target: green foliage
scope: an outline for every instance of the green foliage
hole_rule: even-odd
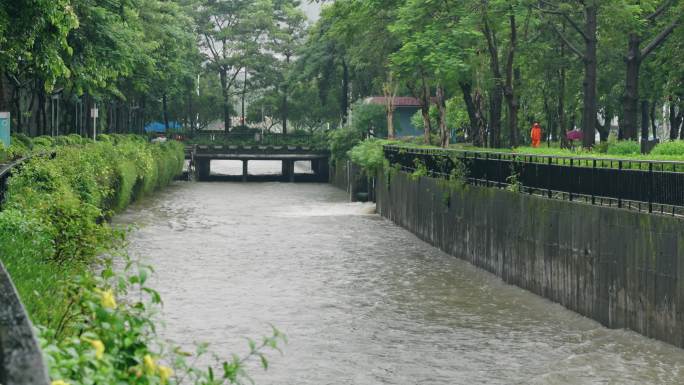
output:
[[[453,166],[453,168],[447,177],[438,179],[438,184],[444,191],[442,199],[445,206],[449,207],[451,202],[451,196],[456,192],[462,189],[466,186],[468,170],[463,162],[453,156],[451,159]]]
[[[416,158],[414,160],[414,167],[413,171],[409,174],[409,179],[413,181],[419,180],[422,177],[428,176],[429,175],[429,171],[427,167],[420,159]]]
[[[387,161],[384,156],[383,147],[389,141],[372,138],[362,141],[351,149],[348,154],[350,159],[356,164],[362,167],[365,173],[370,176],[374,176],[387,165]]]
[[[266,350],[279,350],[278,344],[287,340],[276,328],[258,344],[249,340],[249,351],[245,356],[215,361],[215,368],[199,369],[192,364],[207,353],[207,345],[201,345],[193,356],[163,342],[156,336],[154,318],[162,301],[159,294],[145,284],[152,268],[132,264],[126,255],[119,252],[124,245],[124,233],[111,228],[104,219],[112,212],[124,209],[128,203],[166,185],[181,172],[184,160],[183,145],[177,142],[154,144],[134,136],[100,136],[101,142],[79,141],[74,138],[40,139],[40,148],[48,148],[49,143],[68,143],[49,148],[55,151],[55,157],[34,156],[10,180],[4,210],[0,212],[0,254],[34,323],[39,325],[40,340],[53,383],[67,383],[71,385],[132,383],[141,384],[241,384],[250,380],[245,369],[246,362],[255,358],[266,369],[268,365]],[[112,259],[97,259],[103,253],[124,261],[125,268],[112,269]]]
[[[352,125],[357,131],[367,133],[374,132],[376,137],[387,137],[387,117],[384,105],[368,104],[363,101],[359,101],[353,105],[353,118]]]
[[[505,189],[512,192],[523,192],[523,185],[519,178],[519,173],[516,168],[516,164],[512,162],[510,168],[512,173],[507,177],[506,181],[508,184]]]
[[[117,143],[88,141],[80,145],[66,145],[48,148],[56,150],[56,157],[36,156],[24,164],[18,173],[10,178],[3,212],[0,216],[0,228],[17,228],[17,238],[0,243],[0,254],[15,282],[29,312],[36,323],[51,327],[62,318],[63,307],[53,305],[65,301],[52,289],[92,263],[95,256],[113,247],[121,237],[104,221],[112,212],[123,210],[129,202],[143,196],[168,183],[181,172],[183,163],[183,146],[179,143],[150,144],[137,137],[117,137]],[[33,228],[40,230],[34,243],[38,248],[25,246],[29,243],[20,230]],[[59,142],[36,137],[39,148],[47,148],[48,143]],[[26,275],[26,266],[36,266],[36,276]],[[52,298],[53,303],[47,303],[43,298]],[[32,264],[22,263],[31,258]]]
[[[651,151],[651,155],[656,156],[668,156],[679,157],[684,160],[684,141],[679,140],[675,141],[672,141],[659,144]]]
[[[48,322],[54,317],[53,311],[65,303],[58,298],[52,295],[60,290],[63,277],[62,271],[67,268],[50,262],[55,252],[52,229],[29,212],[25,212],[14,208],[6,208],[0,212],[0,249],[2,253],[1,260],[11,275],[14,283],[21,296],[22,300],[35,321]]]
[[[230,360],[217,360],[215,368],[202,369],[196,368],[192,364],[207,354],[207,344],[200,344],[194,354],[184,352],[181,348],[162,342],[157,336],[153,320],[161,303],[161,296],[146,284],[152,272],[151,267],[132,264],[125,254],[116,257],[126,262],[123,271],[112,269],[112,260],[105,260],[100,275],[82,274],[69,281],[62,289],[67,295],[73,326],[79,333],[64,336],[63,329],[40,328],[40,340],[53,383],[63,382],[73,385],[100,384],[197,384],[207,385],[240,384],[250,380],[245,371],[245,364],[252,359],[258,359],[265,370],[268,366],[267,350],[280,351],[278,344],[286,341],[285,335],[273,327],[271,336],[264,338],[259,345],[249,339],[249,353],[242,357],[236,356]]]
[[[42,149],[51,147],[55,145],[55,140],[53,137],[47,136],[38,136],[40,137],[33,138],[32,141],[33,146],[32,148],[38,149]]]
[[[363,135],[361,131],[351,127],[345,127],[329,131],[329,137],[331,156],[331,162],[333,165],[337,163],[348,159],[348,154],[351,149],[362,141]]]
[[[610,155],[621,155],[619,156],[628,155],[639,155],[641,152],[641,150],[639,142],[633,141],[617,141],[619,142],[610,143],[607,148],[606,153]]]

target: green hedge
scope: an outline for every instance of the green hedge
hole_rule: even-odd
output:
[[[66,306],[64,288],[69,279],[89,268],[97,255],[110,250],[121,237],[106,221],[114,213],[125,209],[129,203],[166,185],[182,172],[184,157],[182,144],[175,142],[159,144],[148,143],[144,138],[133,136],[104,137],[97,142],[73,136],[55,138],[36,138],[31,141],[33,151],[49,149],[55,151],[55,157],[37,156],[28,161],[9,181],[5,202],[0,217],[0,257],[8,270],[33,321],[38,324],[50,327],[63,327]]]

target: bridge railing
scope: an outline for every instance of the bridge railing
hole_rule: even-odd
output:
[[[604,205],[675,215],[684,215],[684,162],[639,160],[610,158],[596,158],[472,151],[449,149],[426,149],[397,146],[384,146],[384,154],[391,164],[396,164],[408,172],[424,166],[431,176],[448,177],[458,166],[469,183],[493,187],[515,189],[532,194],[542,195],[552,198],[583,201],[591,204]]]
[[[310,144],[314,143],[314,136],[309,133],[303,133],[297,132],[289,134],[271,133],[261,133],[257,132],[251,133],[239,132],[235,133],[231,132],[227,133],[221,132],[196,132],[185,135],[189,140],[196,143],[237,144],[256,144],[277,146],[282,145],[287,145],[296,142],[302,144]]]

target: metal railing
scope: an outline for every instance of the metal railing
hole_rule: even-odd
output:
[[[3,207],[9,179],[15,171],[19,169],[24,163],[31,159],[35,157],[44,157],[44,156],[52,158],[56,157],[56,152],[52,151],[45,152],[39,153],[17,159],[9,163],[5,164],[0,164],[0,209]]]
[[[516,189],[526,193],[546,196],[552,198],[583,201],[587,203],[675,215],[684,215],[684,162],[636,160],[629,159],[576,157],[470,151],[450,149],[409,148],[400,146],[384,146],[384,154],[391,164],[396,164],[406,171],[413,171],[423,166],[432,177],[448,177],[459,164],[469,183],[493,187]]]

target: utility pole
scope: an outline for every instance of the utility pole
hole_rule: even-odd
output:
[[[97,105],[95,104],[93,108],[91,110],[91,116],[93,119],[93,139],[95,142],[97,135],[97,126],[96,124],[99,112]]]

